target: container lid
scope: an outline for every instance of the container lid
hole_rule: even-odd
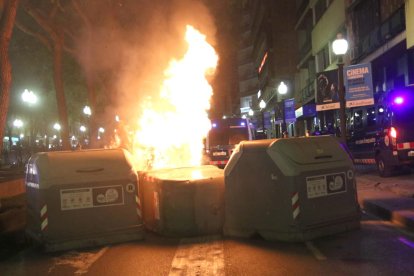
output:
[[[273,160],[278,156],[282,158],[287,158],[298,165],[302,165],[322,163],[344,161],[349,159],[345,150],[342,148],[340,143],[334,138],[330,136],[320,136],[316,137],[309,137],[295,138],[279,139],[274,141],[266,151]]]
[[[205,166],[183,167],[184,168],[165,169],[155,170],[147,172],[147,176],[161,180],[178,181],[188,181],[190,182],[194,180],[210,179],[224,176],[223,170],[215,166],[209,165],[203,165]]]
[[[56,185],[68,183],[75,183],[105,181],[113,179],[126,178],[135,173],[132,165],[130,153],[123,149],[98,149],[96,150],[66,151],[56,152],[44,152],[33,155],[29,161],[29,164],[33,164],[37,167],[36,172],[39,177],[39,183],[41,188],[45,188],[52,185]]]

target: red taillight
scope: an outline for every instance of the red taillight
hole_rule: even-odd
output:
[[[389,131],[391,138],[397,138],[397,130],[393,127],[391,127],[390,132]]]

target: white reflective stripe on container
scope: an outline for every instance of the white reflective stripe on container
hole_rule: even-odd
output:
[[[47,212],[47,205],[44,205],[40,211],[40,217],[43,217]]]
[[[141,218],[142,218],[141,207],[140,200],[138,196],[136,194],[135,196],[135,200],[137,205],[136,212],[137,210],[137,215]]]
[[[296,219],[300,213],[299,199],[299,195],[298,192],[294,192],[292,195],[291,201],[292,205],[293,219]]]
[[[42,221],[41,226],[41,230],[44,231],[48,225],[48,218],[47,217]]]
[[[47,205],[46,204],[41,208],[40,212],[41,228],[42,231],[44,231],[48,225],[47,207]]]

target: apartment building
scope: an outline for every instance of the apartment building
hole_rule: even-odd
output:
[[[338,57],[333,53],[332,44],[339,32],[348,40],[349,49],[344,58],[345,66],[366,63],[372,66],[373,94],[401,87],[414,85],[414,0],[317,0],[271,1],[261,0],[259,1],[246,1],[245,11],[246,20],[241,24],[244,26],[242,40],[245,47],[241,47],[239,53],[239,76],[241,107],[241,113],[247,115],[249,110],[255,111],[254,117],[257,129],[264,128],[268,133],[268,137],[280,137],[283,130],[287,129],[290,135],[300,136],[320,130],[338,128],[340,124],[338,108],[316,112],[315,99],[318,74],[337,69]],[[284,123],[277,120],[277,111],[280,103],[289,98],[295,98],[296,122]],[[282,81],[288,84],[289,92],[285,95],[277,94],[277,87]],[[259,104],[262,100],[266,103],[266,108],[260,108]],[[348,124],[352,122],[353,117],[348,117]]]
[[[241,102],[241,114],[251,116],[257,130],[268,137],[276,137],[281,135],[281,129],[275,126],[275,106],[285,98],[293,97],[294,87],[294,77],[296,69],[297,58],[296,41],[297,37],[294,29],[295,19],[292,15],[295,11],[295,2],[288,0],[279,1],[265,0],[257,0],[255,1],[246,1],[244,8],[244,19],[242,23],[241,47],[239,53],[239,82]],[[287,86],[287,93],[283,96],[278,94],[277,89],[282,82]]]
[[[298,0],[296,31],[298,35],[299,51],[299,61],[297,66],[296,83],[297,88],[295,97],[298,109],[307,110],[315,104],[316,78],[317,73],[331,70],[337,68],[337,59],[332,50],[332,44],[338,33],[342,33],[348,41],[350,46],[345,58],[345,65],[370,63],[372,68],[373,90],[374,94],[388,91],[395,88],[413,85],[414,67],[413,49],[414,41],[414,1],[393,0]],[[331,109],[314,113],[308,112],[308,117],[300,111],[295,127],[297,135],[303,135],[306,131],[313,132],[316,128],[323,129],[339,127],[339,109]],[[348,123],[354,122],[354,118],[349,117]]]

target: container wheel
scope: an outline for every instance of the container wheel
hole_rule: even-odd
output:
[[[389,165],[384,161],[383,157],[379,154],[376,157],[376,163],[378,172],[381,177],[388,177],[391,175],[393,168],[393,167]]]

